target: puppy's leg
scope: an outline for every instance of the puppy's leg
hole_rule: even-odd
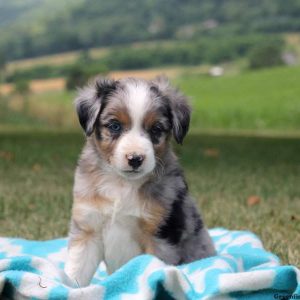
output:
[[[102,234],[99,227],[99,221],[94,219],[99,218],[99,213],[95,212],[91,209],[79,213],[75,208],[73,211],[73,217],[71,223],[69,238],[68,253],[65,269],[66,274],[81,287],[86,286],[89,284],[101,260],[103,260],[103,247]]]
[[[206,228],[204,227],[199,230],[197,234],[190,235],[183,243],[182,246],[182,254],[181,263],[188,263],[197,260],[209,257],[216,255],[216,251],[214,247],[213,243]]]

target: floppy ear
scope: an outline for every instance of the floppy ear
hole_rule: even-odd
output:
[[[75,100],[76,111],[78,115],[79,121],[87,136],[89,136],[93,133],[96,121],[99,115],[105,104],[107,97],[116,89],[117,83],[116,81],[107,79],[98,78],[94,82],[79,90],[78,96]]]
[[[189,128],[190,121],[191,109],[187,101],[187,98],[177,89],[171,86],[167,78],[163,76],[158,77],[152,82],[164,98],[166,98],[169,103],[171,110],[173,135],[175,139],[178,144],[182,144],[183,140],[187,133]]]

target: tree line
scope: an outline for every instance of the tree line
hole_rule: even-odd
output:
[[[172,40],[183,41],[189,44],[194,41],[202,39],[204,44],[208,38],[222,41],[222,38],[247,35],[264,34],[268,35],[276,33],[296,31],[300,31],[300,2],[296,0],[191,0],[140,0],[112,0],[108,1],[104,0],[70,0],[61,2],[67,4],[55,9],[53,0],[27,0],[23,1],[11,0],[1,4],[0,17],[0,39],[0,51],[5,57],[5,61],[75,50],[82,50],[101,46],[124,45],[139,41],[164,40]],[[183,56],[186,51],[182,46],[177,54]],[[212,56],[217,55],[212,52]],[[27,2],[27,10],[25,6]]]

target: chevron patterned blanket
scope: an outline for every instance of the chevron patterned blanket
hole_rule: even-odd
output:
[[[300,299],[300,270],[293,266],[282,266],[276,256],[266,251],[258,237],[251,232],[237,231],[231,231],[220,228],[209,230],[218,252],[217,256],[179,266],[167,265],[155,257],[148,255],[142,255],[133,259],[109,277],[105,271],[105,265],[101,263],[90,285],[84,288],[72,286],[63,271],[67,242],[66,238],[46,241],[34,241],[12,238],[0,238],[0,299],[111,299],[128,299],[132,300],[155,299],[265,299]]]

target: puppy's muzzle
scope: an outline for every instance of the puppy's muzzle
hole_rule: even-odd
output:
[[[128,165],[134,169],[135,170],[139,168],[142,164],[145,158],[145,155],[133,153],[134,154],[127,154],[126,157],[128,161]]]

